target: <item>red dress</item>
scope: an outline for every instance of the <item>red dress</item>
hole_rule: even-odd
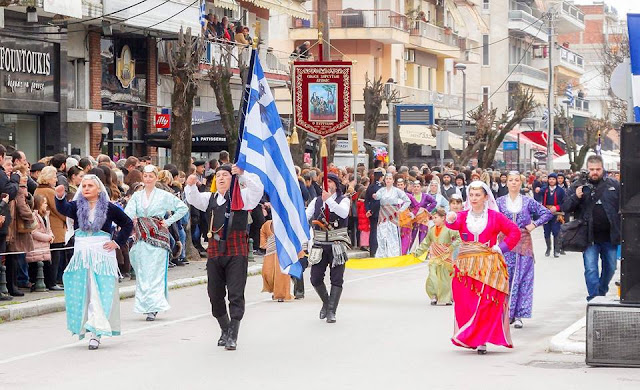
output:
[[[506,290],[487,283],[484,271],[476,273],[460,270],[458,262],[454,267],[454,277],[452,283],[455,317],[452,341],[455,345],[473,349],[488,343],[504,346],[509,348],[513,347],[510,335],[508,312],[508,276],[504,259],[500,256],[499,269],[496,273],[502,273],[503,281],[506,274]],[[499,233],[504,234],[504,239],[499,245],[503,253],[509,251],[514,248],[520,239],[521,234],[518,226],[499,212],[492,210],[488,210],[488,219],[486,227],[478,236],[477,241],[474,234],[468,230],[467,219],[469,211],[459,212],[455,223],[447,223],[448,228],[459,231],[463,243],[476,241],[482,244],[487,244],[489,248],[496,245]]]
[[[361,247],[369,247],[370,225],[369,219],[366,215],[366,211],[363,199],[358,199],[356,204],[358,221],[358,230],[360,233],[360,238],[359,242]]]

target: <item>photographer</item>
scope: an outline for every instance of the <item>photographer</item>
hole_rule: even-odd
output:
[[[580,178],[571,186],[563,203],[562,210],[568,213],[575,212],[575,217],[584,221],[588,225],[586,230],[588,246],[583,253],[583,257],[585,269],[585,280],[587,285],[588,295],[587,300],[591,300],[596,296],[603,296],[607,293],[609,284],[616,269],[616,252],[617,246],[620,242],[620,226],[621,220],[618,213],[619,207],[619,182],[605,176],[602,157],[594,154],[587,159],[588,176]],[[598,257],[602,258],[602,271],[599,272]]]

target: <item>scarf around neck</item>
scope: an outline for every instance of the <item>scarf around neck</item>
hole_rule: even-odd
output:
[[[79,196],[76,201],[77,205],[77,219],[80,230],[87,231],[94,233],[100,231],[107,219],[107,214],[109,202],[105,193],[101,192],[95,205],[94,220],[89,222],[90,216],[90,208],[89,201],[83,196]]]

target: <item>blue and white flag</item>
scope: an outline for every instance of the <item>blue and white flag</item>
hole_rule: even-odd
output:
[[[204,28],[205,28],[207,24],[206,2],[206,1],[207,0],[201,0],[200,7],[200,23],[203,29]]]
[[[307,243],[310,237],[309,226],[306,217],[304,203],[291,155],[276,104],[265,77],[257,54],[255,56],[244,120],[244,127],[237,166],[245,171],[256,174],[260,177],[270,201],[277,254],[282,271],[300,279],[303,269],[298,260],[298,254],[302,249],[303,243]]]
[[[568,83],[566,87],[565,93],[565,97],[566,96],[570,106],[573,106],[574,102],[574,95],[572,89],[572,84],[570,83]]]
[[[542,115],[542,121],[544,125],[545,129],[546,128],[548,127],[549,117],[549,112],[548,108],[545,108]]]
[[[640,14],[627,14],[627,21],[629,38],[630,54],[631,64],[633,101],[635,122],[640,122]]]

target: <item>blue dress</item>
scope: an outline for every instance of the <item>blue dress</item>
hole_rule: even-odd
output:
[[[165,311],[169,309],[167,275],[168,263],[170,254],[168,250],[150,244],[139,239],[130,250],[130,260],[136,274],[136,286],[134,312],[144,314]],[[145,190],[134,193],[127,205],[124,212],[132,219],[140,217],[153,217],[164,219],[167,227],[179,220],[188,212],[188,206],[177,197],[166,191],[156,188],[152,191],[147,203],[143,197],[147,196]],[[173,213],[169,218],[164,218],[169,211]]]

